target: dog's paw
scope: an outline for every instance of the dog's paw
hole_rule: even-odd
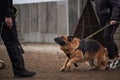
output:
[[[88,70],[95,70],[98,69],[94,66],[90,66],[89,65]]]
[[[61,71],[65,71],[65,68],[63,67],[59,70]]]

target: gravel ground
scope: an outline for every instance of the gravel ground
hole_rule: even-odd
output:
[[[79,67],[77,68],[76,69],[73,65],[71,71],[67,72],[60,72],[59,70],[61,67],[65,59],[65,57],[64,53],[60,50],[58,45],[54,44],[35,44],[31,43],[33,44],[24,44],[23,47],[24,48],[26,53],[22,56],[24,56],[25,64],[27,69],[36,71],[36,76],[29,78],[24,78],[20,79],[18,78],[14,78],[13,75],[11,67],[11,64],[6,51],[4,46],[2,45],[0,45],[0,59],[1,59],[5,62],[7,66],[2,70],[0,70],[0,80],[120,80],[120,68],[114,70],[98,71],[93,71],[87,70],[87,66],[83,63],[79,63]]]

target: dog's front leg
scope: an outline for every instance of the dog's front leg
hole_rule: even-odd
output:
[[[78,58],[72,58],[74,59],[70,59],[66,66],[66,69],[69,70],[70,70],[71,65],[76,62],[80,61],[80,59]]]
[[[69,62],[69,58],[66,58],[66,59],[61,69],[59,70],[61,71],[65,71],[67,63]]]

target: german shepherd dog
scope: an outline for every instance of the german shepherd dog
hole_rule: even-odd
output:
[[[60,49],[64,52],[67,57],[66,61],[64,63],[62,68],[60,69],[61,71],[70,70],[71,65],[74,64],[77,68],[77,64],[75,63],[79,62],[83,62],[88,61],[90,65],[89,64],[89,69],[105,70],[107,65],[107,51],[100,43],[95,40],[90,39],[80,40],[79,38],[72,36],[62,35],[62,36],[54,38],[55,42],[60,45]]]

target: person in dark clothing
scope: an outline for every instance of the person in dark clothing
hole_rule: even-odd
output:
[[[113,69],[114,68],[120,63],[119,53],[118,52],[118,48],[114,40],[114,34],[119,25],[118,23],[117,25],[117,21],[120,21],[120,1],[118,0],[95,0],[96,8],[96,12],[99,19],[100,27],[102,26],[102,27],[106,25],[106,24],[110,24],[110,26],[108,28],[104,29],[103,40],[104,38],[104,42],[103,46],[105,44],[106,49],[107,47],[108,53],[108,57],[110,58],[109,67]],[[119,60],[116,60],[117,59]]]
[[[15,77],[30,77],[35,75],[36,73],[32,71],[29,71],[25,69],[24,61],[21,50],[20,49],[18,46],[20,45],[16,44],[15,40],[18,40],[17,32],[16,27],[15,17],[16,9],[13,5],[13,0],[0,0],[0,30],[1,36],[5,45],[10,59],[12,64],[13,72]],[[17,37],[12,37],[15,36]]]

